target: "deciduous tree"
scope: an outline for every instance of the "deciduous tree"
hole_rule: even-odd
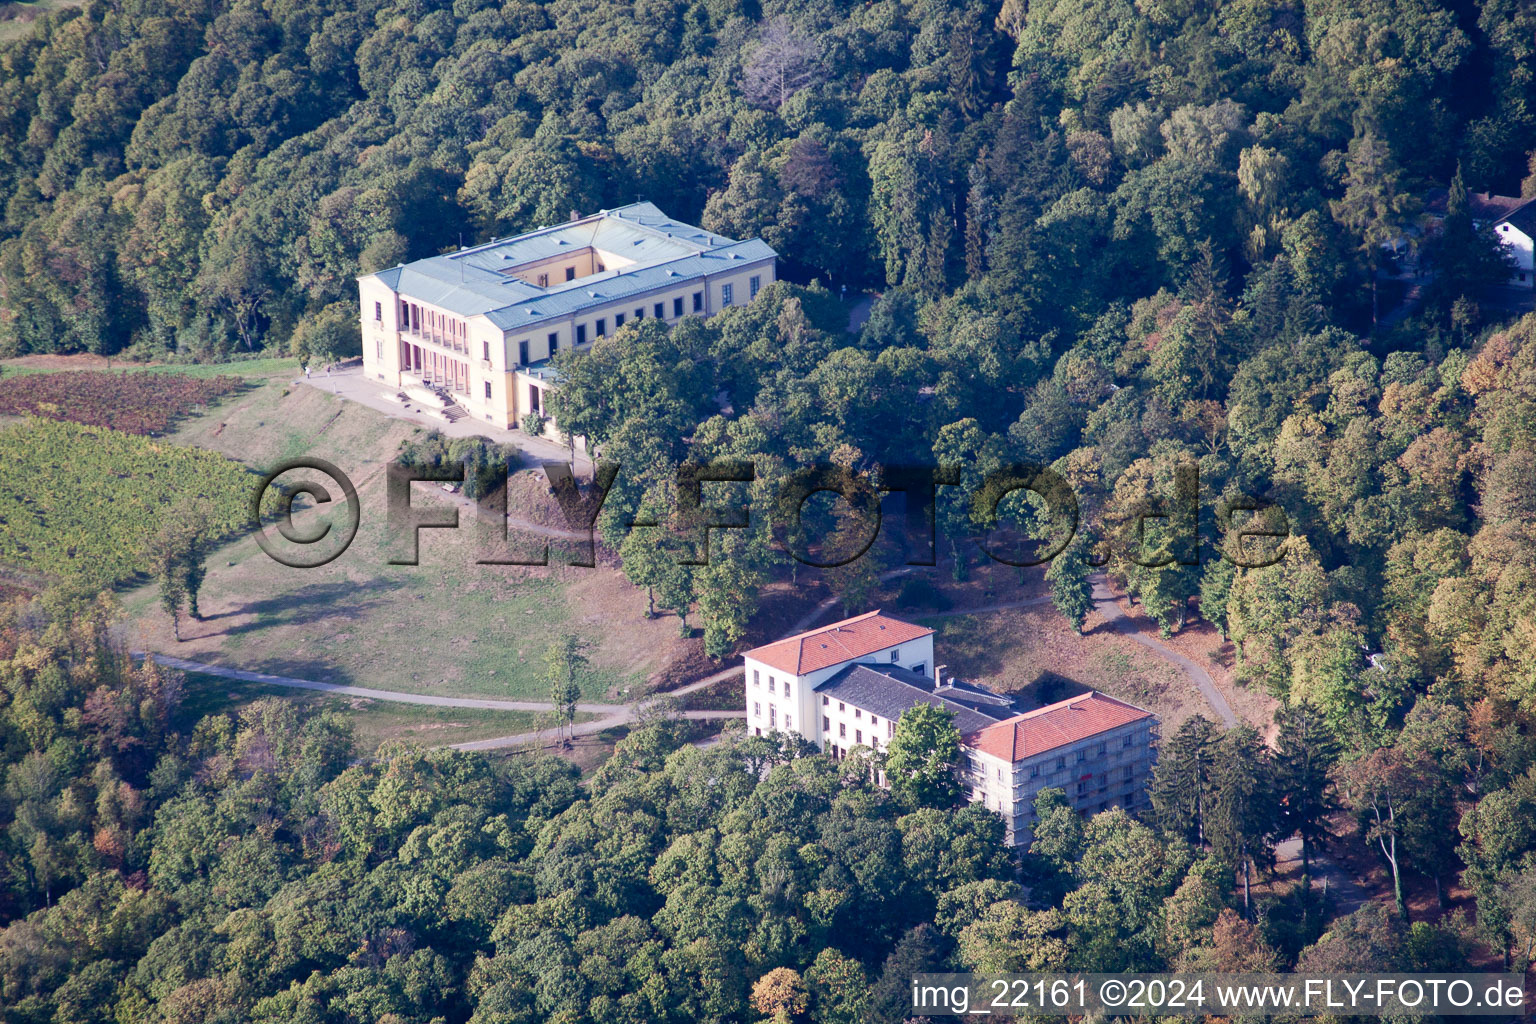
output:
[[[960,791],[957,775],[960,765],[960,735],[953,723],[953,714],[940,706],[920,703],[906,710],[897,722],[895,732],[886,749],[885,772],[893,792],[917,806],[946,807],[955,803]]]

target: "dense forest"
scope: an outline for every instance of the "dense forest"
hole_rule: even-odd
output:
[[[92,0],[0,50],[0,352],[173,352],[193,355],[330,342],[353,318],[354,274],[643,197],[672,214],[739,236],[761,235],[808,279],[903,288],[941,305],[927,334],[980,310],[1016,387],[1025,388],[1116,305],[1183,288],[1208,245],[1231,293],[1253,288],[1323,304],[1331,318],[1358,324],[1375,246],[1412,219],[1415,199],[1461,170],[1470,189],[1517,190],[1534,128],[1531,7],[1517,2],[1243,0],[1226,3],[1043,2],[681,3],[498,2],[309,4]],[[1220,392],[1220,366],[1196,383]]]
[[[175,677],[132,666],[107,638],[108,609],[60,595],[10,609],[1,623],[0,1012],[17,1021],[900,1021],[898,990],[918,968],[1293,966],[1411,969],[1503,960],[1523,969],[1536,947],[1536,318],[1505,315],[1489,288],[1507,273],[1497,246],[1470,214],[1468,193],[1536,191],[1536,7],[1515,1],[1333,0],[735,3],[405,2],[349,6],[93,0],[0,49],[0,353],[90,352],[203,361],[251,351],[341,354],[356,344],[354,274],[643,197],[677,217],[774,245],[790,280],[709,321],[634,323],[563,363],[556,418],[620,464],[600,526],[628,576],[662,607],[698,613],[710,654],[727,656],[743,637],[765,580],[806,570],[782,552],[805,538],[772,536],[773,481],[820,462],[877,480],[887,466],[925,461],[958,467],[963,488],[940,489],[941,571],[962,573],[994,526],[1047,539],[1054,526],[1033,501],[969,502],[989,473],[1047,463],[1073,486],[1085,524],[1047,572],[1058,608],[1081,626],[1096,562],[1173,633],[1196,613],[1231,637],[1240,680],[1281,700],[1274,740],[1192,726],[1167,738],[1146,822],[1115,811],[1083,821],[1047,797],[1021,889],[985,811],[911,806],[817,757],[751,740],[677,751],[667,722],[642,727],[584,789],[561,763],[398,749],[355,764],[342,722],[296,719],[277,704],[177,728]],[[1332,923],[1304,888],[1253,897],[1277,838],[1299,832],[1314,849],[1356,843],[1380,855],[1397,894]],[[689,540],[675,494],[677,466],[702,457],[753,461],[752,529],[716,532],[707,566],[664,558]],[[1284,510],[1277,565],[1243,569],[1232,562],[1234,511],[1258,502]],[[1189,465],[1200,473],[1199,560],[1173,557],[1187,523],[1137,528]],[[853,610],[902,551],[885,542],[825,578]],[[1406,889],[1471,890],[1470,912],[1407,923]],[[1434,272],[1417,307],[1400,306],[1399,257],[1410,251]],[[849,334],[842,285],[882,293],[859,334]],[[859,547],[848,520],[819,514],[837,542]],[[633,518],[679,526],[674,535],[624,529]]]
[[[482,1024],[641,1024],[769,1021],[826,1024],[900,1024],[907,1016],[912,974],[952,966],[977,970],[1270,968],[1444,970],[1465,966],[1477,938],[1463,918],[1408,925],[1374,902],[1322,935],[1325,906],[1305,889],[1250,902],[1234,888],[1234,849],[1263,860],[1266,842],[1248,801],[1279,784],[1304,793],[1326,754],[1315,723],[1288,721],[1274,762],[1251,729],[1181,731],[1158,781],[1163,829],[1116,810],[1083,821],[1056,789],[1041,794],[1036,844],[1024,867],[1028,902],[998,817],[982,806],[927,806],[868,785],[867,767],[740,734],[706,750],[680,744],[672,720],[643,721],[587,783],[555,756],[497,761],[475,753],[387,746],[365,762],[353,759],[346,720],[330,713],[304,720],[290,703],[271,698],[177,731],[179,677],[133,661],[110,641],[111,604],[57,594],[0,609],[0,742],[8,764],[0,809],[0,1018],[12,1023],[409,1024],[467,1020]],[[1231,764],[1206,783],[1214,809],[1203,823],[1180,815],[1190,762]],[[1420,749],[1443,738],[1441,729],[1405,729]]]

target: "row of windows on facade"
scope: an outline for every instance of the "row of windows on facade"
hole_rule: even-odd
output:
[[[734,289],[732,284],[721,284],[721,307],[728,307],[734,305]],[[697,313],[704,312],[704,291],[694,291],[691,297],[691,311]],[[676,296],[672,301],[672,318],[685,316],[685,298]],[[597,338],[607,336],[607,318],[597,318],[594,322],[594,333]],[[749,300],[758,294],[761,284],[761,276],[752,276],[749,280]],[[579,346],[587,343],[586,324],[577,324],[575,344]],[[655,302],[652,308],[652,315],[658,320],[666,317],[666,302]],[[615,313],[614,326],[617,330],[626,323],[627,317],[625,313]],[[527,363],[527,342],[520,342],[520,361]],[[638,320],[645,317],[645,307],[634,308],[633,317]],[[550,334],[551,352],[556,349],[558,335]]]
[[[778,692],[776,688],[777,684],[774,677],[770,674],[767,679],[767,688],[770,695],[774,695]],[[792,697],[791,681],[786,677],[783,681],[783,696],[787,698]],[[761,675],[760,670],[753,670],[753,683],[755,687],[761,686]],[[872,726],[877,726],[881,723],[878,716],[871,714],[870,721]],[[853,716],[857,719],[862,719],[863,713],[862,709],[855,707]],[[831,702],[829,695],[823,695],[823,707],[830,707]],[[838,713],[846,713],[846,706],[844,702],[838,702]],[[887,721],[888,731],[893,732],[894,723]],[[755,712],[755,717],[761,717],[760,712]],[[896,656],[893,652],[893,662]],[[831,728],[828,724],[825,728]]]
[[[838,737],[844,739],[848,737],[847,723],[841,721],[838,725]],[[856,745],[864,743],[864,735],[862,729],[854,729],[854,741]],[[888,720],[886,740],[893,738],[895,723]],[[830,718],[823,716],[823,731],[829,733],[831,728]],[[877,735],[872,728],[870,735],[870,740],[872,745],[876,743],[878,739]],[[872,725],[879,725],[879,719],[872,715],[871,719]],[[855,709],[855,718],[860,713]],[[842,710],[841,703],[838,708]]]
[[[1095,779],[1081,779],[1076,783],[1075,792],[1078,797],[1087,797],[1094,788]],[[1016,812],[1031,806],[1034,798],[1034,791],[1016,796],[1013,801]],[[1138,773],[1135,765],[1125,765],[1122,770],[1121,785],[1130,785],[1136,781]],[[1114,781],[1112,772],[1106,772],[1097,777],[1097,792],[1101,794],[1106,793]],[[985,802],[988,794],[986,789],[979,786],[972,791],[972,799]],[[1003,798],[1000,794],[996,799],[996,809],[1002,810]]]
[[[1112,773],[1107,771],[1093,779],[1085,778],[1078,781],[1076,787],[1077,796],[1086,796],[1093,787],[1093,783],[1097,780],[1097,788],[1100,793],[1107,791],[1112,781]],[[1137,769],[1135,765],[1124,765],[1122,771],[1122,781],[1127,784],[1134,782],[1137,776]]]
[[[770,705],[768,712],[768,723],[770,728],[777,728],[777,708]],[[784,716],[784,731],[793,731],[793,716],[787,713]],[[762,719],[762,712],[760,703],[753,703],[753,718]]]
[[[776,682],[774,677],[770,674],[767,678],[767,688],[770,695],[776,694]],[[792,697],[791,680],[786,678],[783,682],[783,695],[786,697]],[[762,683],[761,673],[760,670],[753,669],[753,683],[754,687],[760,687]]]
[[[755,687],[761,685],[761,670],[753,669],[753,683]],[[771,694],[775,692],[775,681],[771,673],[768,677],[768,689]],[[900,653],[898,649],[891,651],[890,658],[891,663],[898,663]],[[791,697],[790,680],[786,678],[784,682],[784,696]],[[918,674],[922,674],[923,666],[919,666],[912,670]],[[825,706],[828,702],[828,697],[824,695],[823,702]]]
[[[1065,756],[1059,756],[1051,770],[1053,773],[1067,769],[1067,760]],[[970,766],[974,772],[980,776],[985,777],[985,765],[973,759]],[[1086,747],[1076,751],[1075,762],[1080,764],[1087,760],[1088,754]],[[1127,734],[1123,739],[1122,749],[1130,749],[1134,744],[1135,737]],[[1030,778],[1037,778],[1041,773],[1041,765],[1037,763],[1030,766]],[[1107,756],[1107,741],[1099,743],[1096,754],[1100,757]],[[999,765],[996,769],[996,776],[1000,781],[1003,777],[1003,770]]]
[[[454,351],[468,354],[467,325],[464,321],[444,315],[401,299],[401,322],[408,333],[452,347]],[[721,288],[722,306],[734,305],[733,284],[723,284]],[[677,319],[685,314],[685,298],[677,297],[672,300],[672,316]],[[691,296],[692,311],[698,313],[704,310],[704,292],[696,291]],[[529,342],[522,339],[519,343],[519,365],[529,365]],[[588,338],[586,324],[576,324],[576,346],[586,345]],[[594,323],[595,337],[605,337],[607,332],[607,318],[597,318]],[[760,291],[761,278],[753,275],[749,280],[750,299]],[[655,302],[652,315],[659,320],[665,318],[666,302]],[[548,336],[549,352],[558,350],[559,332],[551,332]],[[491,343],[487,339],[483,344],[482,359],[491,361]],[[623,312],[614,315],[615,330],[623,326],[627,318]],[[644,306],[635,308],[633,315],[637,321],[646,316]],[[382,321],[382,302],[375,302],[375,320]],[[491,394],[487,385],[487,398]]]
[[[1100,790],[1107,788],[1114,780],[1117,769],[1108,769],[1096,776],[1085,776],[1077,781],[1076,788],[1079,795],[1084,795],[1091,789],[1096,778]],[[1133,782],[1139,774],[1138,766],[1134,764],[1128,764],[1117,768],[1123,782],[1128,783]],[[977,792],[983,791],[980,787],[985,786],[985,779],[977,781]],[[1022,801],[1032,798],[1022,795],[1016,799]]]
[[[871,715],[870,743],[875,744],[879,738],[874,728],[879,725],[880,720],[877,716]],[[770,705],[768,711],[768,723],[771,728],[777,728],[777,707]],[[838,727],[838,737],[844,739],[848,738],[848,727],[846,722],[839,722]],[[753,717],[760,720],[763,716],[761,702],[753,702]],[[793,715],[785,713],[783,728],[787,731],[793,730]],[[864,741],[864,731],[856,727],[854,731],[854,742],[861,745]],[[829,717],[823,716],[823,733],[831,734],[832,723]],[[895,723],[888,720],[886,740],[893,738]],[[846,711],[841,701],[838,706],[840,712]],[[855,713],[856,718],[861,716],[861,710],[856,708]],[[824,696],[824,704],[828,700]]]
[[[1038,820],[1038,816],[1032,805],[1025,808],[1016,810],[1012,816],[1013,820],[1009,825],[1010,829],[1015,828],[1015,823],[1021,820],[1031,826]],[[1135,792],[1126,797],[1122,803],[1116,804],[1130,809],[1137,806],[1141,801],[1140,795]],[[1096,809],[1098,813],[1109,810],[1110,802],[1108,799],[1099,802]],[[1077,813],[1081,816],[1088,814],[1087,808],[1081,806],[1076,808]],[[994,810],[1004,813],[1000,803]],[[975,800],[986,805],[984,800],[978,796]]]

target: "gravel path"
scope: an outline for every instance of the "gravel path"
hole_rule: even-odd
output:
[[[550,712],[554,705],[548,702],[437,696],[307,680],[201,663],[168,655],[153,654],[157,663],[177,670],[267,685],[424,706],[511,711]],[[600,717],[573,725],[565,732],[569,735],[588,735],[633,722],[647,701],[642,700],[631,704],[595,703],[583,702],[576,705],[577,712],[593,714]],[[472,750],[504,749],[559,739],[560,732],[552,728],[454,745],[457,749]],[[743,667],[736,665],[659,696],[681,697],[742,673]],[[704,710],[682,712],[682,718],[693,720],[718,720],[744,716],[746,712]]]
[[[262,684],[416,705],[510,711],[549,712],[554,708],[550,702],[437,696],[314,681],[200,663],[168,655],[153,654],[156,663],[184,671]],[[1183,670],[1227,728],[1237,724],[1236,716],[1203,667],[1157,640],[1142,633],[1120,609],[1103,578],[1095,578],[1093,596],[1097,607],[1111,627]],[[591,720],[573,725],[566,731],[570,735],[589,735],[632,723],[649,698],[629,704],[578,702],[577,712],[599,716]],[[473,750],[506,749],[555,740],[559,735],[554,728],[458,744],[456,749]],[[970,608],[954,609],[923,615],[927,618],[963,616],[1050,604],[1049,595]],[[718,671],[661,696],[683,697],[744,672],[740,665]],[[790,635],[803,631],[836,605],[837,598],[829,598],[816,605],[789,629]],[[745,716],[743,711],[685,711],[681,717],[693,720],[721,720]],[[905,567],[882,574],[882,579],[891,579],[911,571]]]
[[[1313,887],[1323,889],[1333,897],[1337,911],[1340,916],[1346,915],[1356,910],[1371,897],[1367,889],[1335,862],[1324,854],[1314,850],[1310,859]],[[1300,861],[1301,840],[1293,837],[1276,844],[1275,851],[1277,865],[1285,865]]]
[[[1197,663],[1154,638],[1140,631],[1121,609],[1101,575],[1093,580],[1093,597],[1096,609],[1104,615],[1111,628],[1125,635],[1181,669],[1199,691],[1227,729],[1237,725],[1237,719],[1225,698],[1216,688],[1207,671]]]

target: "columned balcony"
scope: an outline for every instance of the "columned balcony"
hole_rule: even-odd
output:
[[[468,358],[458,358],[434,345],[421,345],[417,336],[402,331],[400,352],[402,376],[427,386],[443,388],[457,395],[468,395],[470,388],[470,364]]]

